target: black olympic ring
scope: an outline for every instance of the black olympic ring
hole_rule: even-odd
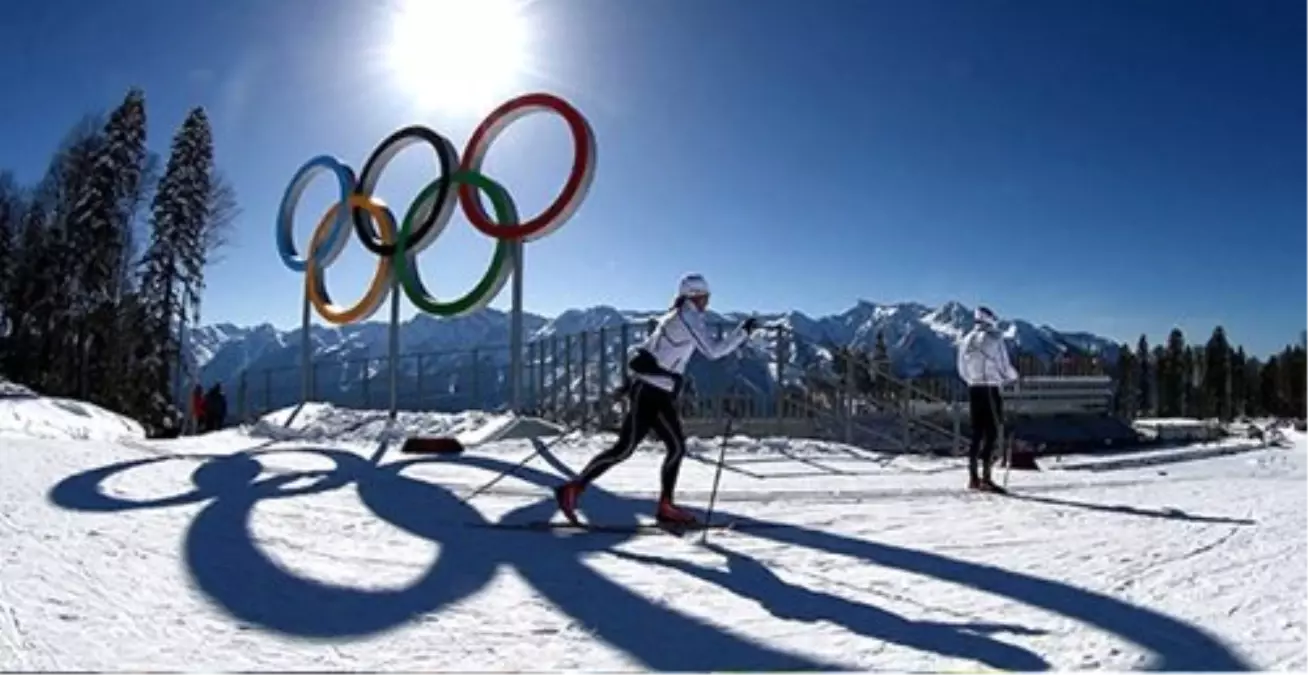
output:
[[[441,176],[450,176],[458,168],[459,162],[457,151],[450,140],[429,128],[415,125],[398,130],[386,138],[367,158],[358,181],[357,194],[371,196],[380,180],[382,172],[401,151],[416,143],[426,143],[434,150],[440,164]],[[440,183],[431,206],[426,206],[410,236],[412,242],[424,242],[435,225],[449,219],[456,202],[450,197],[453,181],[445,180]],[[397,243],[385,243],[377,232],[371,216],[366,210],[352,205],[351,216],[355,230],[363,246],[376,255],[387,257],[395,255]],[[415,250],[411,242],[409,249]]]

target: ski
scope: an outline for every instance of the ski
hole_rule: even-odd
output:
[[[603,533],[632,534],[655,533],[663,532],[679,536],[707,530],[716,531],[739,529],[755,529],[781,526],[777,524],[749,521],[731,521],[719,523],[687,525],[668,524],[645,522],[633,524],[573,523],[565,521],[531,521],[512,523],[472,523],[468,526],[477,528],[544,532],[549,531],[569,531]]]

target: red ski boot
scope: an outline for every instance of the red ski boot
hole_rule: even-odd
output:
[[[693,526],[698,524],[697,519],[690,513],[676,506],[669,500],[660,500],[656,514],[656,519],[659,524],[682,526]]]
[[[557,504],[567,520],[575,525],[580,525],[575,512],[580,494],[584,487],[578,483],[570,482],[555,488],[555,495]]]

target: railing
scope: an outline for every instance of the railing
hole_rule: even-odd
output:
[[[716,361],[694,358],[687,371],[689,385],[681,403],[688,433],[710,432],[730,409],[741,433],[822,437],[884,450],[956,452],[961,448],[962,423],[966,416],[966,388],[951,374],[898,377],[867,354],[821,344],[783,327],[771,327],[760,330],[738,354]],[[652,326],[647,322],[617,324],[574,334],[546,336],[527,342],[523,361],[522,412],[589,429],[613,429],[619,421],[624,402],[613,394],[621,388],[627,354],[645,338]],[[470,349],[403,354],[399,359],[395,393],[398,409],[450,412],[506,409],[510,395],[508,344]],[[385,355],[364,358],[315,360],[312,364],[311,399],[356,408],[384,408],[390,404],[391,384]],[[298,362],[285,368],[244,372],[229,386],[237,415],[246,422],[268,411],[301,402],[301,371]],[[1063,366],[1018,357],[1019,369],[1059,380]],[[1094,392],[1076,391],[1077,396],[1097,399],[1112,388],[1111,380],[1100,378]],[[1044,395],[1068,397],[1056,387],[1041,387],[1025,397],[1038,402]],[[1077,362],[1072,372],[1083,373],[1095,368]]]

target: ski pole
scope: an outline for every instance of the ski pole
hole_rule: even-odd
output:
[[[532,460],[541,454],[542,450],[549,448],[565,438],[569,434],[576,430],[579,425],[572,425],[564,429],[554,440],[542,445],[537,445],[533,452],[508,469],[500,473],[488,482],[477,488],[467,495],[459,500],[459,504],[463,504],[492,487],[502,479],[514,474]]]
[[[1003,427],[1001,424],[1000,429],[1001,438],[1004,443],[1004,456],[1005,468],[1002,481],[1002,487],[1006,490],[1008,485],[1009,473],[1011,469],[1012,453],[1012,442],[1005,437]]]
[[[1006,490],[1008,485],[1009,473],[1011,469],[1013,447],[1015,443],[1015,439],[1004,440],[1005,462],[1005,469],[1003,477],[1003,483],[1002,487]],[[1001,422],[1000,429],[1001,439],[1005,439],[1004,427]],[[1020,386],[1020,383],[1015,382],[1015,386]],[[1002,389],[1000,393],[1002,395]]]
[[[724,462],[725,452],[732,430],[734,415],[728,411],[716,469],[705,521],[705,526],[701,538],[701,543],[706,542],[720,480]]]

